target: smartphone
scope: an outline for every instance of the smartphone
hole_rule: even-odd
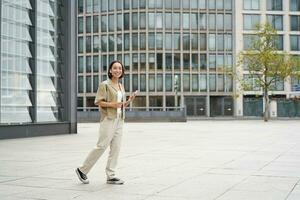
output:
[[[133,96],[136,96],[138,92],[138,90],[136,90],[133,94]]]

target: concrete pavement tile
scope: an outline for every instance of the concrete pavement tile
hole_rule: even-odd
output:
[[[285,199],[287,194],[284,192],[274,192],[270,193],[266,192],[250,191],[244,191],[230,190],[215,200],[283,200]]]
[[[182,198],[189,198],[208,199],[212,199],[216,198],[231,188],[235,185],[243,180],[246,176],[234,175],[230,175],[208,174],[204,174],[199,176],[194,177],[174,186],[172,186],[159,192],[158,195],[173,197]]]
[[[237,190],[249,191],[258,192],[274,193],[278,192],[283,193],[289,194],[288,193],[294,186],[299,180],[298,178],[291,178],[277,177],[257,176],[251,176],[239,184],[232,189]]]
[[[29,191],[30,191],[34,188],[28,187],[19,186],[13,185],[8,185],[0,184],[0,198],[1,200],[3,196],[4,197],[12,195],[21,193]]]
[[[35,188],[29,192],[25,192],[20,194],[14,195],[14,196],[18,198],[31,199],[38,199],[57,200],[65,200],[74,199],[79,196],[85,193],[80,191],[66,190],[53,189],[45,188]]]
[[[147,197],[146,195],[142,195],[126,194],[122,193],[118,194],[113,193],[109,193],[102,191],[98,191],[100,192],[95,192],[87,194],[81,195],[75,198],[75,200],[143,200]]]

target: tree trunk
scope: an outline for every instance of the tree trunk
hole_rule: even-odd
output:
[[[264,92],[264,101],[265,105],[264,116],[264,121],[267,122],[268,122],[269,118],[269,97],[268,92],[266,89]]]

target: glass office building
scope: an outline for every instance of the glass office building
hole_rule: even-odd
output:
[[[0,87],[1,85],[0,98],[0,138],[6,138],[65,133],[76,132],[76,85],[76,42],[76,5],[75,1],[62,0],[1,0],[1,16],[0,20],[1,24],[1,56]]]
[[[235,74],[239,53],[248,47],[255,33],[255,24],[270,22],[278,32],[277,47],[280,51],[288,52],[294,55],[299,55],[300,49],[300,20],[299,16],[300,0],[188,0],[78,0],[78,106],[83,108],[94,107],[93,103],[99,82],[105,80],[109,63],[116,58],[125,64],[126,74],[123,81],[126,91],[131,92],[139,90],[139,95],[130,107],[160,108],[160,110],[167,110],[178,102],[178,106],[186,106],[188,116],[202,116],[207,117],[222,116],[261,116],[264,107],[261,95],[261,88],[254,86],[248,91],[240,91],[238,82],[233,80],[232,76],[228,75],[231,69]],[[272,116],[286,117],[295,116],[300,116],[300,104],[297,99],[293,103],[289,100],[299,93],[300,87],[300,80],[293,78],[285,82],[278,80],[274,85],[274,91],[272,91]],[[255,80],[249,78],[246,68],[239,76],[255,84]],[[175,80],[178,76],[179,89],[175,89]]]
[[[236,16],[235,22],[236,26],[235,32],[236,50],[237,55],[241,51],[247,49],[249,46],[252,38],[255,37],[255,27],[257,23],[270,23],[277,32],[278,36],[276,39],[276,46],[279,52],[286,52],[294,56],[300,56],[300,50],[299,46],[300,30],[299,16],[300,6],[300,0],[245,0],[241,1],[236,1],[236,6],[235,10]],[[294,98],[300,95],[300,80],[293,77],[291,77],[285,81],[279,79],[272,85],[271,110],[271,117],[300,117],[300,102],[299,98]],[[261,116],[264,106],[261,94],[262,94],[261,89],[255,82],[255,77],[249,78],[249,74],[245,65],[240,76],[248,81],[251,85],[248,91],[245,91],[241,94],[239,94],[236,100],[236,116]]]
[[[139,94],[131,107],[159,108],[166,111],[169,107],[174,107],[177,101],[179,106],[186,106],[188,116],[232,116],[234,111],[233,104],[233,81],[231,76],[224,73],[224,68],[232,70],[233,62],[233,11],[234,5],[232,0],[126,0],[78,0],[78,107],[92,107],[99,82],[107,79],[107,70],[110,62],[117,59],[123,62],[126,70],[126,74],[123,80],[125,90],[129,93],[139,89]],[[175,88],[174,80],[178,79],[178,89]]]

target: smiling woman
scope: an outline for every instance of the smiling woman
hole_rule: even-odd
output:
[[[108,146],[110,146],[109,156],[106,168],[107,182],[109,184],[124,184],[124,181],[116,177],[115,170],[117,163],[121,142],[124,121],[125,115],[125,109],[134,99],[137,93],[135,93],[126,101],[125,91],[123,85],[118,81],[123,77],[125,72],[123,64],[119,61],[113,61],[110,65],[108,71],[108,75],[109,79],[100,83],[94,103],[99,106],[99,108],[101,115],[100,122],[99,137],[96,146],[89,154],[82,166],[76,169],[76,172],[81,182],[82,182],[88,185],[89,181],[86,175],[90,170],[102,154],[104,153]]]

